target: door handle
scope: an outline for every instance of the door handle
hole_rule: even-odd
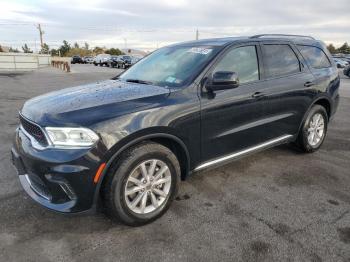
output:
[[[307,81],[304,85],[306,87],[310,87],[314,85],[315,84],[311,81]]]
[[[255,98],[259,98],[264,96],[266,95],[262,92],[254,92],[256,93],[252,94],[252,97]]]

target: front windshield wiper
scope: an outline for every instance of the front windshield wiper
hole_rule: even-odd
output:
[[[153,85],[154,84],[150,81],[148,81],[137,79],[127,79],[124,81],[129,82],[143,84],[149,85]]]

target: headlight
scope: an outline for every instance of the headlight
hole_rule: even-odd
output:
[[[93,145],[99,138],[92,130],[85,128],[69,128],[49,127],[45,127],[46,131],[51,141],[54,146],[71,147],[87,147]]]

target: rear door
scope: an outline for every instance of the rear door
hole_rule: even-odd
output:
[[[289,42],[277,41],[269,41],[267,42],[262,42],[261,46],[263,58],[263,76],[265,80],[265,87],[263,91],[267,104],[265,114],[266,119],[269,119],[268,124],[264,125],[262,132],[268,134],[268,138],[271,139],[278,137],[297,134],[300,124],[307,109],[310,104],[315,93],[313,87],[315,79],[309,70],[305,62],[293,44]]]

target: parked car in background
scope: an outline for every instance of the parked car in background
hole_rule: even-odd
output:
[[[122,56],[118,56],[117,61],[117,68],[120,68],[125,69],[131,66],[132,62],[132,57],[128,55],[120,55]]]
[[[187,178],[191,173],[227,163],[232,160],[281,144],[295,142],[304,153],[312,153],[320,148],[326,136],[328,126],[338,107],[340,78],[337,68],[324,43],[307,36],[258,35],[249,37],[208,39],[176,44],[158,49],[114,79],[55,91],[26,101],[19,113],[20,126],[16,129],[12,151],[12,160],[18,171],[19,179],[24,189],[33,200],[50,209],[64,213],[74,213],[93,211],[102,202],[106,212],[113,218],[134,226],[142,225],[153,221],[166,212],[177,193],[180,181]],[[96,62],[104,63],[106,55],[100,55]],[[313,165],[312,157],[308,157],[307,166]],[[291,167],[286,163],[284,172]]]
[[[143,58],[132,56],[131,61],[131,66],[138,62],[138,61],[142,59]]]
[[[350,57],[342,57],[344,58],[339,58],[346,62],[350,64]]]
[[[344,68],[349,65],[349,63],[339,58],[333,58],[333,59],[337,66],[337,68]]]
[[[104,66],[102,65],[108,66],[109,61],[110,63],[111,55],[107,54],[100,54],[96,56],[93,63],[96,67],[97,65]]]
[[[78,55],[76,55],[72,57],[71,60],[71,64],[73,64],[80,63],[78,64],[83,63],[83,59]]]
[[[111,55],[111,58],[108,63],[107,66],[112,67],[112,68],[117,67],[117,63],[118,57],[117,55]]]
[[[346,67],[345,67],[343,71],[344,75],[350,77],[350,65]]]
[[[94,63],[92,62],[94,61],[92,56],[85,56],[82,58],[83,62],[83,63],[88,64]]]

